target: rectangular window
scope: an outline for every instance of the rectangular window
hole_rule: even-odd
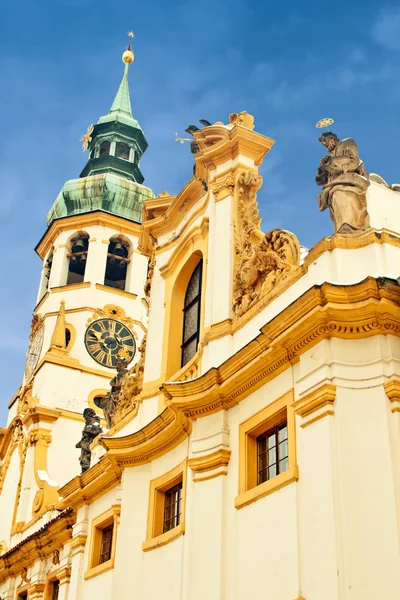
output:
[[[185,460],[175,468],[150,482],[150,490],[148,519],[146,539],[142,545],[142,550],[147,551],[156,548],[172,541],[185,533],[185,502],[187,461]]]
[[[18,600],[27,600],[28,596],[28,593],[26,592],[22,592],[24,593],[18,594]]]
[[[106,512],[93,519],[92,524],[90,547],[88,565],[88,569],[84,575],[84,580],[89,579],[114,567],[115,554],[116,550],[116,541],[118,529],[120,512],[121,508],[119,504],[115,504]]]
[[[113,524],[101,530],[101,544],[100,549],[99,564],[107,562],[111,557],[112,544],[113,534],[113,529],[114,527]]]
[[[279,474],[288,469],[288,433],[287,422],[286,420],[273,427],[261,435],[257,437],[257,486]]]
[[[241,508],[297,480],[298,474],[296,455],[295,412],[293,406],[294,400],[293,389],[269,404],[239,425],[239,494],[235,500],[235,508]]]
[[[176,527],[180,524],[181,520],[182,502],[182,481],[179,484],[171,488],[165,492],[164,505],[164,510],[163,533],[167,532]]]

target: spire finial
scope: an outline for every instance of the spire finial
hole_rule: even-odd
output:
[[[134,55],[132,51],[132,48],[131,43],[134,37],[134,33],[131,31],[128,32],[128,37],[130,38],[130,42],[126,48],[126,49],[122,56],[122,61],[127,65],[131,64],[134,60]]]

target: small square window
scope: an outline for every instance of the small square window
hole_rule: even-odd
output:
[[[296,461],[295,436],[295,415],[293,407],[293,390],[269,404],[239,426],[239,494],[235,501],[236,508],[240,508],[298,479]]]

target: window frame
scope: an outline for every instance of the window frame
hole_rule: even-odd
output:
[[[93,519],[91,526],[91,537],[88,561],[88,568],[84,575],[84,579],[86,580],[99,574],[114,568],[116,548],[117,533],[119,522],[119,518],[121,510],[121,505],[114,505],[106,512]],[[111,543],[110,558],[106,561],[100,562],[103,531],[113,525],[112,539]]]
[[[239,493],[235,500],[235,508],[241,508],[297,480],[298,476],[296,449],[295,418],[295,412],[293,408],[294,397],[293,390],[290,390],[239,425]],[[287,420],[288,452],[288,469],[261,483],[258,483],[258,456],[257,439],[284,420]]]
[[[201,317],[202,299],[202,283],[203,263],[203,259],[201,259],[194,268],[187,285],[184,299],[183,314],[182,339],[181,350],[181,368],[188,364],[193,357],[197,352],[200,340]],[[184,336],[187,313],[196,303],[198,307],[197,320],[197,327],[195,332],[186,340],[184,340]],[[187,304],[186,303],[187,294],[192,280],[197,270],[199,271],[199,290],[196,296]],[[191,357],[185,362],[183,362],[184,356],[184,349],[196,338],[196,350],[192,357]]]
[[[164,545],[176,539],[185,533],[185,516],[186,494],[187,468],[187,461],[186,459],[170,471],[165,474],[150,481],[148,517],[147,526],[146,539],[142,544],[142,550],[146,551],[154,549]],[[179,524],[165,532],[164,529],[165,505],[165,494],[180,483],[182,484],[181,505],[181,515]]]

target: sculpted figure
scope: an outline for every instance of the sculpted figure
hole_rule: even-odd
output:
[[[119,356],[116,363],[117,375],[110,381],[111,391],[105,395],[102,401],[101,408],[103,409],[108,429],[114,425],[114,416],[117,410],[120,393],[123,380],[128,373],[127,364],[127,360]]]
[[[333,132],[326,132],[318,139],[327,149],[329,154],[321,158],[316,177],[316,183],[324,188],[318,197],[319,210],[322,211],[329,207],[331,216],[335,229],[335,233],[353,233],[370,228],[370,222],[367,210],[366,193],[369,183],[369,176],[364,167],[363,162],[359,158],[357,145],[351,138],[341,141]]]
[[[83,413],[85,421],[85,425],[82,432],[82,437],[75,447],[81,449],[80,463],[81,467],[81,472],[82,474],[90,468],[91,456],[90,446],[93,441],[102,431],[100,424],[100,418],[92,408],[86,408]]]

